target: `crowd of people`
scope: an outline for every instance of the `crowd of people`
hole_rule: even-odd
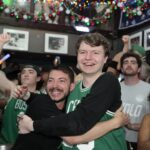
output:
[[[129,36],[125,34],[122,38],[124,45],[123,50],[114,56],[104,72],[104,66],[109,58],[110,49],[110,45],[107,39],[99,33],[89,33],[80,36],[76,44],[77,60],[77,65],[80,72],[79,76],[74,77],[74,71],[69,67],[59,64],[55,64],[47,73],[47,79],[42,87],[37,86],[42,74],[40,69],[37,65],[30,64],[21,65],[20,72],[15,76],[18,82],[15,82],[6,75],[5,69],[0,70],[0,89],[1,95],[5,98],[6,103],[2,117],[0,137],[0,145],[5,144],[12,144],[12,150],[24,150],[33,148],[37,150],[45,150],[49,149],[56,150],[101,150],[146,150],[150,149],[149,139],[150,135],[149,119],[150,107],[149,102],[150,96],[149,71],[145,71],[147,74],[142,75],[143,71],[143,66],[147,65],[147,70],[150,68],[148,64],[143,61],[142,57],[136,49],[129,50]],[[6,34],[0,34],[0,52],[2,53],[3,45],[10,40],[10,36]],[[121,80],[118,80],[121,74]]]

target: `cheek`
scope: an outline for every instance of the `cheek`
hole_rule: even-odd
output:
[[[50,89],[51,85],[49,84],[47,84],[46,87],[46,89]]]
[[[69,85],[64,87],[63,88],[65,92],[66,93],[67,93],[71,90],[69,90]]]
[[[105,63],[106,61],[107,60],[103,57],[96,57],[95,55],[95,60],[102,63],[102,62]]]
[[[80,60],[84,59],[84,55],[83,54],[81,55],[79,54],[77,58],[78,61],[82,61]]]

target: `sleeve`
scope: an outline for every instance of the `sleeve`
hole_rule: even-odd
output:
[[[77,135],[82,134],[86,132],[96,124],[109,108],[116,102],[117,105],[115,109],[116,109],[121,105],[120,94],[120,85],[117,79],[115,78],[111,75],[107,75],[106,77],[100,78],[93,84],[90,94],[88,94],[85,98],[78,106],[75,111],[71,112],[67,114],[62,114],[62,115],[51,118],[40,120],[34,121],[34,124],[33,124],[35,132],[40,133],[47,135],[63,136],[72,135]],[[115,96],[118,95],[117,97]]]
[[[111,68],[117,69],[118,62],[117,62],[113,60],[108,64],[108,67],[113,67]]]
[[[39,94],[31,92],[30,91],[30,96],[29,97],[26,101],[26,103],[28,106],[31,102],[32,101],[36,98],[42,95],[45,95],[43,94]]]

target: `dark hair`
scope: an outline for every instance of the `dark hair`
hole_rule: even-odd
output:
[[[74,73],[72,69],[71,68],[64,65],[59,65],[57,66],[52,66],[52,69],[51,67],[50,72],[54,70],[58,70],[63,72],[68,75],[71,83],[75,82],[74,81],[74,77],[75,79],[74,74]]]
[[[10,63],[6,66],[7,67],[2,70],[5,72],[6,76],[9,80],[13,80],[18,79],[18,76],[20,72],[20,65],[14,62],[12,63]]]
[[[21,67],[21,71],[25,68],[30,68],[34,69],[37,73],[37,76],[40,76],[41,74],[41,70],[38,66],[29,64],[27,65],[25,65]]]
[[[137,54],[132,52],[128,52],[124,54],[123,53],[123,57],[122,55],[120,62],[121,66],[122,67],[125,59],[129,57],[134,57],[136,59],[139,69],[141,67],[142,63],[141,57]]]
[[[108,56],[109,54],[110,47],[110,43],[108,41],[104,36],[99,33],[95,32],[97,33],[91,33],[85,34],[80,36],[76,44],[76,47],[77,53],[82,42],[84,42],[89,45],[93,47],[96,46],[103,46],[105,51],[105,56]]]

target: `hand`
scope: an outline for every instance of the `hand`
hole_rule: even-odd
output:
[[[118,122],[118,127],[120,127],[126,125],[130,122],[129,115],[123,112],[123,107],[121,106],[115,113],[114,119]]]
[[[129,42],[129,35],[123,35],[122,38],[122,40],[124,44],[128,44]]]
[[[131,123],[129,122],[126,127],[132,130],[137,131],[140,129],[140,124],[138,123]]]
[[[0,51],[2,49],[3,45],[11,39],[11,36],[8,34],[0,34]]]
[[[19,99],[17,98],[19,98],[23,99],[26,95],[28,91],[28,90],[27,86],[23,85],[19,86],[18,85],[12,93],[12,97]]]
[[[19,119],[18,123],[19,133],[22,134],[26,134],[31,132],[32,130],[33,132],[33,121],[30,117],[26,115],[22,115]]]

